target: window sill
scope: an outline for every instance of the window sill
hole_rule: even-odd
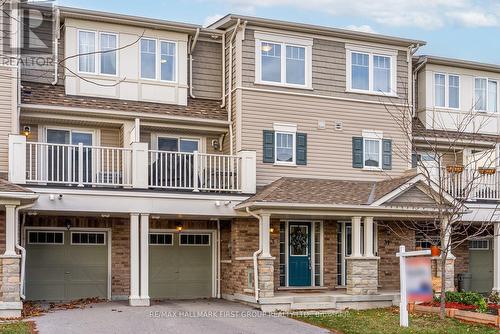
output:
[[[312,87],[304,85],[305,86],[299,85],[287,84],[270,82],[262,81],[255,81],[254,83],[255,85],[259,85],[275,87],[291,88],[293,89],[306,90],[313,91],[314,89]]]
[[[272,165],[282,167],[296,167],[299,166],[295,163],[282,163],[276,162]]]
[[[383,169],[379,167],[363,167],[362,170],[367,171],[383,171]]]
[[[369,91],[353,89],[348,88],[344,91],[347,93],[350,93],[366,95],[378,96],[382,96],[394,98],[398,98],[399,96],[398,94],[394,93],[385,93],[373,91]]]

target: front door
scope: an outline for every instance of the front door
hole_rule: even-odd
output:
[[[305,222],[295,223],[290,221],[289,226],[289,286],[310,286],[311,284],[311,223]]]

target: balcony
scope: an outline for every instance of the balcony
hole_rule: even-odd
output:
[[[235,155],[209,154],[196,152],[190,153],[149,150],[147,143],[134,142],[128,148],[78,145],[27,142],[23,136],[11,135],[9,139],[9,180],[13,183],[56,186],[95,187],[176,190],[199,192],[255,193],[256,167],[255,152],[242,151]]]
[[[465,199],[469,201],[482,200],[500,200],[500,185],[499,170],[492,168],[483,169],[467,168],[463,169],[459,168],[442,168],[441,177],[439,177],[438,170],[431,171],[436,180],[442,180],[443,188],[451,195],[456,198]]]

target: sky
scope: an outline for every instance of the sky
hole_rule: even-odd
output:
[[[261,17],[340,28],[344,28],[427,41],[427,45],[419,50],[418,54],[424,54],[500,64],[500,0],[323,0],[148,0],[133,1],[128,0],[58,0],[59,5],[104,11],[206,25],[229,13]]]

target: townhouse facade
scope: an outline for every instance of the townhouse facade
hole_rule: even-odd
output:
[[[415,145],[402,123],[415,117],[414,132],[423,135],[455,130],[436,126],[437,113],[456,102],[451,93],[445,93],[443,109],[437,93],[443,74],[445,92],[452,92],[457,81],[448,74],[460,73],[460,100],[463,106],[472,93],[466,89],[474,76],[486,77],[486,87],[493,87],[495,69],[487,74],[451,62],[445,70],[436,58],[416,59],[414,53],[426,42],[330,28],[235,15],[228,15],[207,27],[190,24],[63,7],[40,9],[53,25],[40,28],[50,61],[29,66],[22,62],[0,66],[2,130],[0,136],[0,197],[4,210],[0,236],[1,265],[0,311],[3,316],[19,316],[23,300],[68,300],[93,297],[111,300],[128,300],[131,306],[149,306],[152,300],[178,298],[225,298],[254,304],[264,310],[289,310],[375,307],[396,304],[399,297],[399,269],[396,253],[402,243],[410,250],[429,242],[410,229],[397,234],[395,226],[408,221],[425,224],[437,216],[433,206],[438,189],[426,183],[412,163],[416,152],[423,163],[426,145]],[[455,249],[449,263],[452,276],[446,287],[453,290],[455,274],[472,270],[485,257],[475,256],[467,243]],[[478,131],[484,141],[475,140],[449,152],[450,159],[464,153],[452,166],[480,150],[495,150],[497,126],[488,122],[488,132]],[[475,210],[485,215],[468,220],[486,220],[497,198],[474,197]],[[492,279],[481,277],[476,285],[482,289],[497,289],[498,256],[495,251]],[[14,49],[12,58],[25,57],[21,37],[14,34],[3,43]],[[4,19],[2,27],[18,25],[21,20]],[[486,90],[488,108],[494,95]],[[444,196],[450,204],[457,192]],[[473,240],[478,249],[485,242]],[[482,193],[497,194],[489,188]]]

